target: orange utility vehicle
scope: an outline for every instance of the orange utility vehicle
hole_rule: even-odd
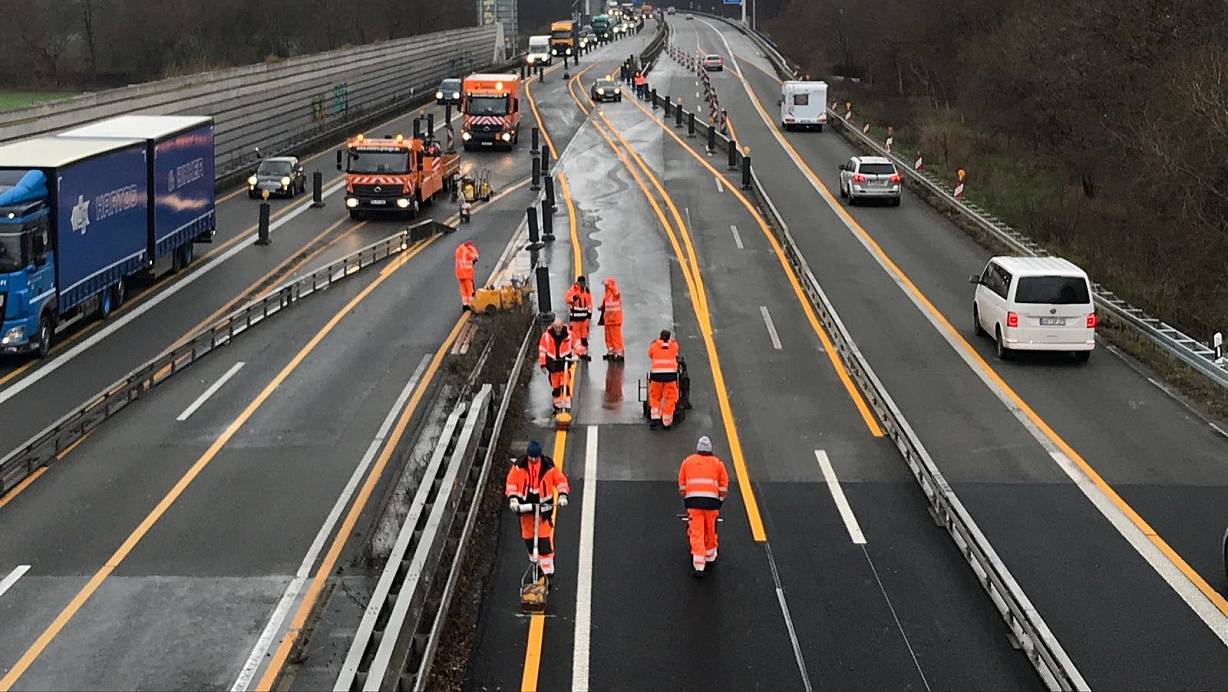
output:
[[[476,147],[490,147],[501,146],[510,149],[517,143],[521,118],[519,107],[521,91],[521,80],[516,74],[473,74],[464,79],[462,87],[462,106],[463,120],[461,137],[465,150],[471,150]]]
[[[346,190],[345,203],[351,218],[361,218],[371,213],[390,213],[416,216],[421,206],[431,204],[436,196],[445,191],[460,167],[460,155],[444,153],[438,142],[421,138],[406,139],[401,135],[382,138],[367,138],[360,134],[347,140],[346,149],[337,152],[337,168],[346,172]]]

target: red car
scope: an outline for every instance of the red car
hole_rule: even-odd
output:
[[[708,55],[703,58],[703,66],[705,70],[712,71],[723,71],[723,58],[718,55]]]

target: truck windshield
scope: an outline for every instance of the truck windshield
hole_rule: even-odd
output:
[[[506,97],[502,96],[471,96],[468,100],[466,111],[467,114],[473,116],[501,116],[508,114],[508,101]]]
[[[569,30],[554,30],[551,35],[553,39],[572,39],[572,32]]]
[[[18,233],[10,233],[0,230],[0,273],[6,273],[18,270],[26,265],[22,254],[22,235]]]
[[[408,173],[409,157],[407,152],[377,152],[351,151],[348,171],[352,173],[376,173],[399,174]]]

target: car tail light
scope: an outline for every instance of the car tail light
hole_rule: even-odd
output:
[[[890,176],[889,181],[892,184],[899,184],[901,181],[901,177],[898,173]]]
[[[1007,326],[1012,328],[1019,327],[1019,317],[1017,313],[1013,312],[1007,312]]]
[[[855,183],[862,183],[866,181],[866,176],[862,174],[857,173],[852,176],[851,180]]]
[[[1096,327],[1097,321],[1096,313],[1092,312],[1087,315],[1086,320],[1086,327],[1089,329],[1093,329]]]

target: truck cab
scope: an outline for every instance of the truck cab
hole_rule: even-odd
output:
[[[544,65],[552,65],[551,36],[545,35],[538,35],[536,36],[530,36],[528,52],[526,56],[526,62],[529,66]]]
[[[562,57],[576,55],[576,24],[572,21],[558,21],[551,24],[550,50],[553,56]]]
[[[346,148],[337,152],[337,169],[346,172],[346,189],[345,204],[352,218],[360,218],[372,213],[386,213],[416,216],[422,204],[429,203],[445,188],[448,180],[459,167],[459,155],[443,153],[437,143],[418,138],[407,139],[401,135],[370,139],[360,134],[347,140]]]
[[[40,316],[54,313],[55,274],[54,255],[50,247],[48,194],[45,175],[40,171],[10,171],[0,171],[0,319],[0,353],[18,353],[36,350],[45,355],[44,344],[49,348],[54,321],[50,319],[40,322]]]
[[[464,79],[463,85],[462,108],[463,120],[461,138],[466,151],[477,147],[504,147],[510,150],[517,143],[521,117],[519,106],[521,83],[516,74],[474,74]]]
[[[611,19],[608,15],[603,14],[594,17],[592,21],[592,29],[595,39],[599,42],[604,43],[610,41],[612,32]]]
[[[780,109],[780,121],[783,129],[790,130],[801,128],[816,128],[820,133],[827,121],[827,83],[820,81],[791,81],[784,81],[781,86],[781,96],[778,102]]]

